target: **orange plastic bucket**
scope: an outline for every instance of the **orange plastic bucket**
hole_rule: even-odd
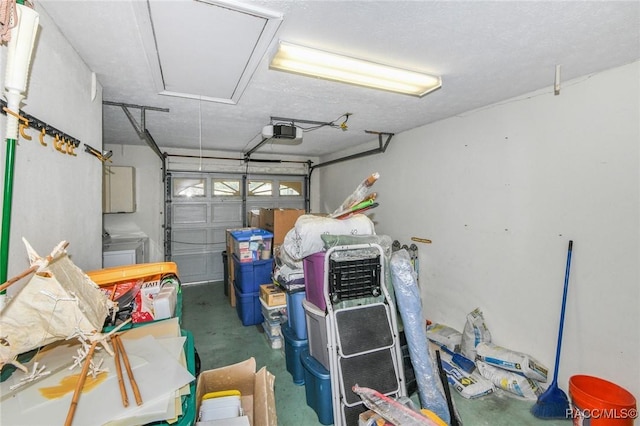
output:
[[[630,392],[615,384],[597,377],[582,375],[575,375],[569,378],[569,392],[574,426],[633,426],[637,413],[636,399]]]

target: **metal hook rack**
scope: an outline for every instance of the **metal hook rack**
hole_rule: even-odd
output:
[[[111,162],[111,159],[110,159],[113,154],[114,153],[110,150],[111,151],[105,151],[101,152],[98,150],[94,148],[89,145],[85,144],[85,152],[86,152],[93,155],[103,162],[103,163],[107,161]]]
[[[73,145],[74,148],[78,148],[81,143],[79,140],[63,132],[35,117],[28,114],[21,110],[16,112],[19,116],[20,123],[30,127],[31,127],[39,131],[56,139],[62,139],[66,140],[68,144]],[[7,108],[7,101],[0,99],[0,112],[5,115],[8,113],[4,110]]]

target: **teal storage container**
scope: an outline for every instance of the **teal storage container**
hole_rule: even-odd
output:
[[[305,291],[297,291],[293,292],[286,292],[287,311],[288,325],[292,330],[296,339],[302,339],[307,340],[308,336],[307,334],[306,317],[305,311],[303,306],[303,302],[306,296]]]
[[[303,350],[308,350],[308,341],[305,339],[297,339],[292,329],[288,326],[284,325],[281,330],[285,341],[285,358],[287,371],[292,375],[294,384],[299,385],[304,385],[305,381],[304,371],[301,360],[301,355]]]
[[[305,349],[301,354],[301,361],[304,371],[305,389],[307,405],[315,411],[318,417],[319,422],[324,425],[334,424],[332,400],[330,372],[325,368]]]

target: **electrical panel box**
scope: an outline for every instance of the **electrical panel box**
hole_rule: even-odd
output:
[[[105,166],[103,178],[103,213],[131,213],[136,211],[135,171],[135,167],[123,166]]]

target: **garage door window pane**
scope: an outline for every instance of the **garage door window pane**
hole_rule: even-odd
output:
[[[272,181],[262,180],[252,180],[248,182],[248,186],[249,196],[273,196],[272,185]]]
[[[213,179],[213,196],[219,196],[240,197],[240,180],[220,179]]]
[[[176,197],[204,197],[205,193],[205,179],[193,178],[175,178],[173,181],[173,195]]]
[[[302,182],[298,181],[281,181],[279,187],[279,196],[300,196],[302,193]]]

